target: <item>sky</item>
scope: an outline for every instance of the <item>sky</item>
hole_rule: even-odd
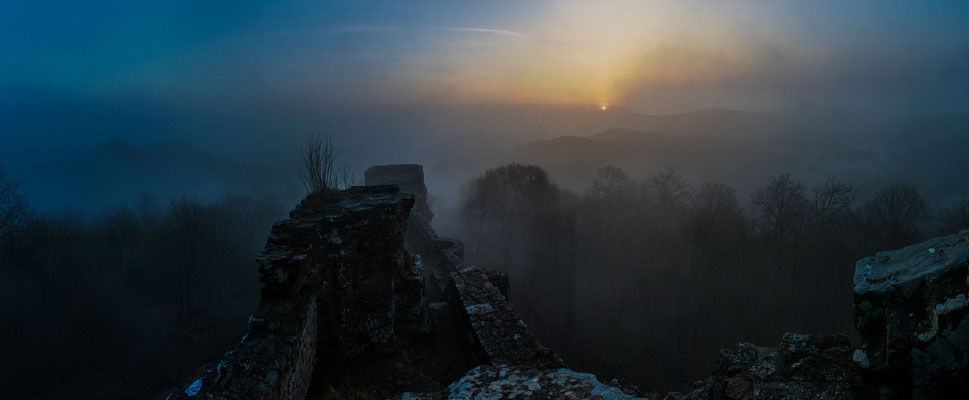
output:
[[[969,65],[969,3],[962,1],[583,1],[409,2],[387,1],[167,2],[127,1],[88,1],[4,2],[0,16],[0,88],[10,92],[40,92],[56,96],[102,100],[173,101],[203,105],[249,97],[268,99],[299,99],[357,105],[510,103],[623,105],[645,113],[679,112],[708,107],[767,108],[783,100],[793,103],[837,100],[847,106],[965,108]]]
[[[653,114],[677,113],[710,108],[788,112],[805,106],[893,114],[969,114],[969,3],[964,0],[896,1],[693,0],[377,1],[150,1],[146,0],[34,1],[0,0],[0,165],[30,183],[36,164],[88,154],[113,138],[139,145],[163,141],[183,142],[223,156],[248,157],[291,152],[311,134],[330,131],[364,161],[405,162],[433,141],[476,129],[497,131],[524,120],[539,121],[518,130],[528,130],[555,113],[535,112],[519,119],[507,118],[510,112],[529,113],[543,107],[569,111],[576,107]],[[547,136],[592,133],[576,122],[571,131],[535,132]],[[570,124],[564,120],[551,129]]]
[[[566,0],[546,1],[197,1],[95,0],[7,1],[0,2],[0,135],[0,158],[28,160],[54,142],[67,150],[117,137],[134,143],[171,139],[207,146],[250,148],[264,144],[271,132],[346,128],[340,118],[374,123],[372,110],[432,110],[458,106],[528,105],[621,108],[644,114],[665,114],[712,108],[774,111],[809,105],[895,113],[967,113],[969,102],[969,3],[962,1],[828,1],[755,0],[599,1]]]

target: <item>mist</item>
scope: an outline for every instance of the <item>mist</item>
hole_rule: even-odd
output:
[[[374,165],[421,164],[436,232],[465,241],[466,263],[509,273],[514,307],[545,344],[560,353],[569,365],[656,391],[684,390],[711,371],[719,349],[744,341],[770,345],[782,332],[843,333],[856,342],[850,285],[855,260],[969,227],[969,156],[969,7],[959,2],[771,2],[750,0],[727,5],[719,2],[551,2],[481,4],[309,2],[258,3],[124,2],[4,4],[0,10],[0,202],[0,270],[9,322],[0,340],[19,345],[0,369],[11,382],[29,382],[14,392],[24,398],[160,397],[220,354],[246,332],[246,320],[260,296],[254,259],[274,224],[311,191],[299,179],[308,140],[331,138],[345,188],[364,184],[364,170]],[[765,193],[783,190],[796,194],[796,212],[782,223],[770,220]],[[885,222],[898,198],[919,212],[906,221]],[[91,383],[116,379],[135,370],[114,388]],[[38,388],[45,375],[64,383]],[[840,195],[837,211],[821,204]]]

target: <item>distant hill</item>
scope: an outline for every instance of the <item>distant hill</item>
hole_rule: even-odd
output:
[[[713,109],[666,115],[642,115],[618,107],[609,110],[536,107],[516,113],[502,109],[502,121],[492,116],[491,125],[510,126],[510,133],[464,136],[429,148],[427,173],[437,189],[449,187],[441,181],[455,182],[449,186],[454,188],[486,169],[510,162],[537,164],[547,169],[558,183],[575,188],[585,188],[593,180],[597,169],[607,165],[615,165],[625,169],[632,177],[643,178],[671,166],[695,183],[718,181],[733,185],[743,194],[762,184],[769,176],[788,171],[794,173],[807,183],[822,181],[836,171],[868,171],[873,152],[848,145],[835,129],[823,129],[824,121],[806,120],[799,117],[796,110],[788,110],[785,115],[722,109]],[[459,191],[450,190],[452,196]]]
[[[227,141],[224,148],[199,148],[179,141],[141,142],[113,139],[79,151],[80,143],[57,144],[72,151],[46,150],[39,134],[18,136],[13,146],[0,147],[0,160],[24,188],[34,206],[42,210],[70,207],[96,211],[137,201],[143,193],[165,203],[173,196],[187,194],[209,199],[228,193],[275,193],[285,202],[294,202],[303,193],[296,178],[298,164],[297,149],[308,134],[333,127],[340,155],[337,164],[346,163],[359,174],[370,165],[394,163],[421,163],[442,207],[457,200],[461,185],[484,170],[509,162],[533,163],[545,167],[560,184],[583,189],[593,180],[596,169],[612,163],[641,179],[671,165],[695,183],[721,181],[735,186],[742,194],[762,184],[771,175],[789,171],[810,186],[834,174],[856,183],[868,195],[889,179],[913,183],[934,198],[969,190],[969,183],[953,181],[951,171],[969,169],[965,149],[969,147],[969,116],[945,115],[900,118],[842,113],[815,106],[793,107],[774,113],[713,109],[666,115],[643,115],[617,106],[605,111],[592,107],[485,105],[400,110],[334,110],[347,112],[332,122],[304,129],[298,124],[267,128],[257,124],[230,126],[251,136],[247,146]],[[109,132],[131,128],[124,124]]]
[[[162,206],[174,197],[185,195],[211,200],[229,194],[270,193],[276,195],[293,192],[298,186],[293,170],[282,171],[279,165],[249,162],[244,160],[231,160],[180,142],[160,142],[141,145],[134,145],[118,139],[111,139],[78,156],[40,164],[33,167],[27,179],[22,179],[22,184],[33,205],[40,209],[70,208],[98,211],[124,205],[132,205],[149,197]],[[289,181],[279,177],[293,177]]]
[[[689,178],[696,180],[725,180],[739,176],[749,177],[753,174],[753,179],[764,178],[766,173],[796,160],[783,157],[759,142],[716,137],[661,134],[657,132],[625,129],[611,129],[586,137],[568,136],[547,140],[526,143],[509,150],[502,155],[504,160],[525,163],[533,163],[544,167],[562,184],[581,188],[591,183],[597,169],[607,165],[619,166],[635,177],[646,177],[671,165]]]
[[[624,128],[615,128],[606,130],[590,136],[590,138],[600,140],[621,142],[626,141],[646,140],[663,134],[657,131],[650,131],[636,130]]]

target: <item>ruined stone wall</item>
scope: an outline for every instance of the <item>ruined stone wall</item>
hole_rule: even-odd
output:
[[[478,364],[489,365],[522,365],[545,368],[562,368],[566,365],[553,351],[541,345],[534,334],[517,314],[501,291],[500,286],[507,286],[507,275],[486,271],[476,267],[467,267],[451,274],[452,281],[446,292],[448,303],[457,320],[462,324],[466,342],[473,351]]]
[[[420,272],[403,248],[404,230],[415,198],[390,186],[356,187],[343,191],[312,194],[291,211],[289,218],[274,225],[264,250],[258,258],[260,278],[264,285],[260,304],[249,320],[249,331],[235,348],[227,352],[216,368],[207,371],[185,389],[171,394],[168,399],[203,398],[228,399],[304,399],[311,383],[319,354],[331,353],[336,339],[349,352],[364,352],[371,346],[391,341],[399,322],[418,318],[424,307]]]
[[[406,236],[407,247],[412,253],[420,255],[424,263],[435,267],[428,270],[429,276],[426,282],[434,300],[443,292],[450,278],[449,274],[457,271],[463,261],[463,244],[457,239],[439,237],[431,225],[433,213],[428,202],[428,193],[424,180],[423,167],[415,164],[402,164],[398,165],[388,165],[372,166],[365,171],[365,185],[394,185],[400,187],[401,191],[415,195],[415,205],[409,221]]]

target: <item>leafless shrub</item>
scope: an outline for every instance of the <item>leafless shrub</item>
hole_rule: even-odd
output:
[[[322,192],[336,189],[339,183],[337,172],[334,168],[334,163],[337,156],[335,146],[332,135],[324,136],[320,134],[310,138],[305,146],[300,151],[300,156],[302,163],[300,170],[300,180],[308,193]]]
[[[339,174],[339,179],[341,186],[345,189],[355,185],[359,184],[357,177],[353,170],[347,165],[343,164],[340,169]]]

